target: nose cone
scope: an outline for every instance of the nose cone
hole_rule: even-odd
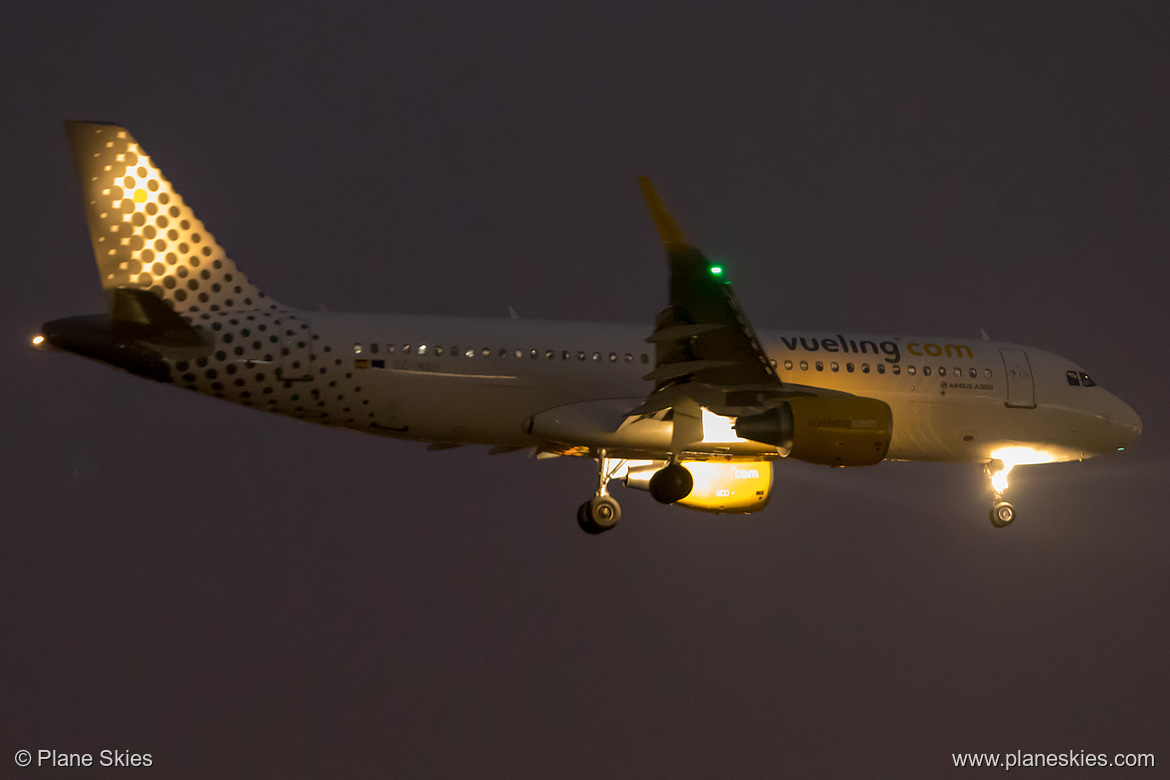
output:
[[[1116,442],[1115,449],[1121,450],[1138,439],[1142,431],[1142,423],[1140,418],[1132,408],[1118,398],[1111,396],[1109,407],[1105,416],[1106,422],[1110,429],[1111,436]]]

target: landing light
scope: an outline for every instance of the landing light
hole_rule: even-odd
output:
[[[32,342],[31,342],[33,346],[40,346],[44,341],[43,335],[37,335],[33,337]]]
[[[716,414],[705,407],[701,407],[701,416],[703,427],[703,443],[741,443],[746,442],[734,431],[734,419]]]
[[[1001,493],[1008,488],[1007,479],[1008,475],[1014,466],[1055,462],[1059,459],[1056,455],[1041,449],[1023,446],[1010,446],[999,448],[991,453],[992,459],[1001,461],[1004,465],[1004,469],[992,476],[992,483],[995,490]]]
[[[999,448],[991,453],[991,458],[1003,461],[1006,467],[1011,467],[1017,465],[1027,465],[1056,462],[1059,458],[1054,454],[1042,449],[1024,446],[1010,446]]]

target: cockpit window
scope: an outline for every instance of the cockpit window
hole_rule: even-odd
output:
[[[1080,382],[1078,376],[1078,372],[1070,370],[1066,372],[1066,376],[1069,386],[1079,386]]]
[[[1082,386],[1087,387],[1092,387],[1097,385],[1088,374],[1084,372],[1079,372],[1079,374]]]

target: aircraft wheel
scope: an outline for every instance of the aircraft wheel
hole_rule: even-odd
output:
[[[1008,502],[1001,501],[994,504],[990,514],[990,520],[992,525],[997,528],[1003,528],[1013,523],[1015,519],[1015,508]]]
[[[578,523],[582,530],[592,535],[600,534],[613,528],[621,518],[620,504],[611,497],[607,495],[596,497],[582,504],[578,509],[577,516]]]
[[[672,504],[685,498],[689,495],[693,487],[693,478],[690,472],[682,465],[673,463],[654,473],[649,482],[649,491],[658,502],[665,504]]]

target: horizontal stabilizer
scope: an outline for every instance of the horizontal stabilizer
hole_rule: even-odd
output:
[[[132,339],[157,345],[181,347],[197,347],[204,343],[198,331],[163,303],[161,299],[145,290],[124,288],[110,291],[111,332],[115,337]]]

